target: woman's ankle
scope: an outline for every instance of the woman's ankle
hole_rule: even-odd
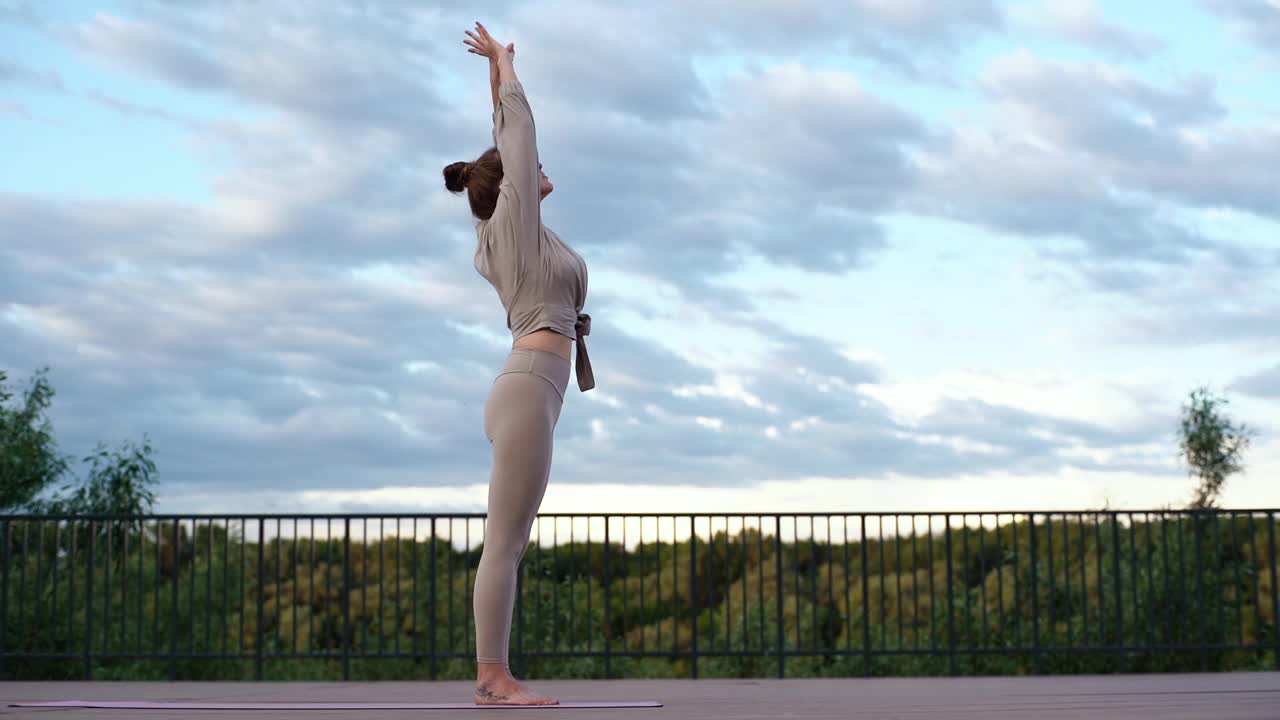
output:
[[[511,676],[509,665],[505,662],[484,662],[482,661],[477,663],[477,675],[480,677],[507,677]]]

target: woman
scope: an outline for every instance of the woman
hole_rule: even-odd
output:
[[[558,700],[533,692],[513,678],[508,667],[508,647],[518,570],[547,484],[552,457],[553,436],[569,378],[571,344],[577,340],[576,373],[582,392],[595,386],[583,339],[590,331],[590,317],[581,313],[588,288],[585,261],[540,221],[540,202],[555,189],[539,164],[532,113],[513,66],[514,45],[503,46],[478,22],[474,32],[466,31],[469,52],[489,58],[495,145],[473,162],[452,162],[443,172],[447,188],[456,194],[466,190],[477,225],[476,270],[493,285],[506,312],[514,344],[503,368],[494,381],[484,408],[484,429],[493,449],[485,540],[473,591],[478,671],[474,701],[481,704],[558,704]]]

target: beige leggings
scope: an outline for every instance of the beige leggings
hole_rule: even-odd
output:
[[[476,631],[477,662],[507,664],[518,568],[528,546],[530,532],[547,486],[552,457],[553,433],[559,417],[570,372],[570,361],[548,351],[519,349],[512,351],[492,387],[484,407],[484,430],[494,449],[483,548],[474,584],[473,608]]]

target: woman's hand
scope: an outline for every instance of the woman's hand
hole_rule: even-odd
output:
[[[504,55],[513,58],[514,54],[514,43],[504,46],[490,35],[487,30],[481,23],[477,22],[475,32],[469,30],[465,31],[467,38],[463,42],[469,46],[468,52],[484,56],[494,63],[498,63]]]

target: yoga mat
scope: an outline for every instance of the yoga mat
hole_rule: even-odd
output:
[[[130,700],[118,701],[99,701],[63,700],[40,702],[10,703],[10,707],[80,708],[162,710],[415,710],[448,709],[452,710],[531,709],[633,708],[662,707],[662,703],[653,701],[595,702],[568,702],[557,705],[480,705],[472,703],[332,703],[262,702],[252,703],[236,702],[208,703],[179,701],[169,702],[157,702]]]

